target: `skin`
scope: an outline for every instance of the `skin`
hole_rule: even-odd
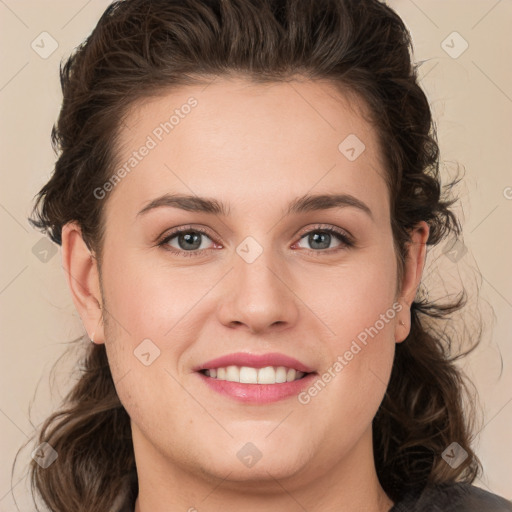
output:
[[[105,198],[106,232],[102,268],[86,247],[77,223],[68,223],[63,230],[62,256],[73,300],[88,333],[96,342],[105,344],[118,395],[130,416],[139,483],[136,512],[197,511],[388,511],[393,504],[379,484],[374,465],[371,424],[386,390],[396,345],[405,339],[410,330],[410,307],[420,281],[426,254],[427,224],[421,221],[412,232],[402,283],[397,288],[397,261],[393,246],[388,195],[376,132],[363,116],[365,106],[326,83],[302,81],[257,85],[241,79],[218,79],[208,86],[186,86],[132,107],[121,131],[117,162],[120,167],[163,120],[193,96],[199,103]],[[376,322],[397,301],[403,309],[306,405],[294,397],[267,405],[242,404],[209,390],[191,368],[215,357],[239,351],[254,353],[279,352],[299,359],[322,374],[348,349],[357,335]],[[165,192],[207,196],[229,204],[229,216],[162,207],[137,217],[138,210]],[[304,194],[350,193],[370,207],[373,218],[357,208],[347,207],[283,216],[289,202]],[[174,227],[205,227],[199,256],[175,255],[156,243]],[[317,225],[347,230],[357,245],[346,248],[334,235],[324,250],[302,234],[321,231]],[[367,147],[355,161],[349,161],[337,147],[350,134],[355,134]],[[147,367],[132,353],[146,337],[160,349],[160,356]],[[235,249],[249,235],[263,248],[255,262],[247,263]],[[249,441],[263,454],[260,460],[249,469],[236,454]],[[176,237],[166,245],[185,252],[187,247]]]

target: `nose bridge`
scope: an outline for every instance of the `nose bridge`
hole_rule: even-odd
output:
[[[253,331],[260,331],[273,325],[288,325],[297,319],[297,306],[294,295],[286,281],[287,273],[283,266],[284,262],[269,244],[270,237],[266,237],[265,246],[257,241],[254,237],[248,235],[236,248],[236,252],[233,256],[233,270],[221,314],[223,323],[229,324],[238,323],[244,324]]]
[[[251,290],[256,290],[260,293],[274,294],[283,283],[277,280],[276,274],[283,271],[282,264],[279,260],[269,242],[263,246],[252,237],[247,237],[236,249],[237,256],[234,258],[235,262],[235,272],[238,282],[243,284],[242,288],[245,288],[245,292],[250,294]]]

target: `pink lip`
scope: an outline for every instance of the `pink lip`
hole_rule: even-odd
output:
[[[193,368],[194,372],[206,369],[213,369],[221,367],[234,366],[246,366],[256,368],[263,368],[269,366],[277,367],[282,366],[295,369],[309,374],[315,370],[305,365],[296,359],[279,353],[255,354],[244,353],[240,352],[227,355],[208,361],[197,367]]]
[[[276,402],[294,396],[296,397],[302,390],[312,385],[313,381],[317,377],[316,373],[311,373],[305,376],[301,379],[290,382],[274,384],[249,384],[219,380],[207,376],[201,373],[197,374],[209,388],[223,395],[244,403],[265,404]]]

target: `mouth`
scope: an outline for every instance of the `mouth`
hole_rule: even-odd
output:
[[[267,385],[285,383],[303,379],[306,376],[314,372],[306,372],[283,366],[269,366],[258,368],[247,366],[242,366],[230,365],[230,366],[206,369],[198,371],[206,376],[216,380],[240,383],[249,384],[265,384]]]
[[[308,366],[293,357],[278,353],[257,354],[244,352],[226,355],[209,361],[192,369],[207,387],[215,393],[246,404],[266,404],[296,397],[304,389],[312,384],[318,373]]]

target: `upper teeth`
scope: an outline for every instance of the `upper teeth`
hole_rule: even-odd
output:
[[[271,384],[289,382],[302,378],[306,373],[294,369],[281,366],[275,367],[270,366],[262,368],[256,368],[243,366],[241,367],[233,365],[231,366],[205,370],[206,375],[219,380],[253,384]]]

